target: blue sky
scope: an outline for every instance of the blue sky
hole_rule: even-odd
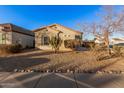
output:
[[[62,6],[46,5],[48,6],[44,5],[38,6],[33,5],[21,6],[15,5],[17,6],[2,6],[1,4],[0,9],[0,23],[13,23],[15,24],[26,28],[32,30],[42,26],[49,25],[55,23],[61,24],[68,27],[72,28],[76,30],[79,30],[77,24],[79,23],[86,22],[90,22],[97,21],[98,19],[96,15],[96,13],[100,10],[101,6],[98,5],[94,6],[82,5],[84,6]]]
[[[49,6],[0,6],[0,23],[9,22],[11,22],[21,26],[25,27],[29,29],[34,29],[40,26],[53,24],[54,23],[58,23],[63,25],[68,26],[75,29],[76,26],[78,22],[87,21],[91,21],[96,19],[94,19],[95,15],[95,12],[101,7],[99,6],[58,6],[51,6],[47,5]]]

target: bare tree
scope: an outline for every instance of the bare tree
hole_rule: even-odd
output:
[[[100,38],[103,42],[104,44],[108,49],[109,54],[111,54],[109,47],[110,43],[109,41],[110,41],[109,39],[110,35],[111,35],[116,32],[124,32],[124,11],[122,9],[119,11],[114,10],[114,7],[112,6],[102,6],[102,10],[101,13],[98,14],[98,15],[100,18],[99,22],[95,23],[94,22],[90,24],[84,24],[81,26],[80,24],[80,26],[84,32],[92,33],[95,37]]]

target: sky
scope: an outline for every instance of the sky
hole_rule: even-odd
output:
[[[33,30],[40,27],[53,24],[56,23],[69,27],[75,30],[79,30],[78,26],[77,24],[85,22],[89,22],[98,21],[98,19],[96,15],[97,13],[101,8],[101,6],[99,5],[91,6],[93,5],[87,6],[89,5],[81,5],[83,6],[75,5],[56,5],[27,5],[23,6],[25,5],[18,6],[20,5],[12,6],[14,5],[5,6],[0,5],[0,23],[12,23],[23,27],[28,29]],[[91,38],[90,36],[86,38]]]

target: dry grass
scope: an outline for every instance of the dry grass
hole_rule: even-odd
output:
[[[118,67],[115,66],[120,58],[115,58],[99,61],[98,61],[95,59],[99,56],[106,56],[106,52],[100,52],[90,51],[74,52],[60,53],[56,54],[52,52],[34,51],[29,51],[31,52],[21,53],[17,55],[15,55],[5,58],[7,57],[0,58],[0,71],[13,71],[15,69],[23,69],[27,70],[31,69],[42,70],[48,70],[46,69],[53,70],[60,70],[64,71],[69,69],[70,70],[74,70],[89,71],[93,71],[106,70],[107,67],[107,70],[112,70],[114,66],[114,70],[118,70]],[[119,71],[121,69],[120,67]],[[110,67],[112,68],[109,68]]]
[[[97,56],[106,56],[105,52],[99,52],[89,51],[91,52],[87,51],[83,51],[85,52],[74,52],[66,53],[54,54],[42,56],[34,56],[31,58],[37,58],[46,57],[51,60],[50,61],[50,62],[36,66],[30,67],[26,69],[33,69],[31,68],[35,69],[46,70],[46,69],[53,70],[59,70],[64,71],[69,69],[70,70],[75,70],[88,71],[92,71],[105,70],[105,68],[116,63],[118,59],[119,58],[115,58],[101,61],[98,61],[95,59],[99,57]]]

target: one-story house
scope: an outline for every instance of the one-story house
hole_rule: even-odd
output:
[[[9,23],[4,23],[6,24],[0,24],[0,44],[21,44],[23,48],[29,47],[33,47],[34,45],[34,33],[31,31],[22,27]]]
[[[53,36],[58,35],[56,34],[60,33],[60,38],[62,39],[62,43],[60,47],[60,50],[70,50],[70,49],[65,47],[64,42],[66,40],[82,40],[82,37],[83,33],[79,31],[74,30],[67,27],[63,26],[59,24],[54,24],[47,26],[43,27],[33,30],[33,31],[35,34],[35,47],[39,49],[46,50],[51,50],[52,48],[52,47],[49,42],[49,41],[51,38]]]
[[[110,42],[112,45],[117,44],[122,44],[123,43],[124,45],[124,38],[112,38]]]

